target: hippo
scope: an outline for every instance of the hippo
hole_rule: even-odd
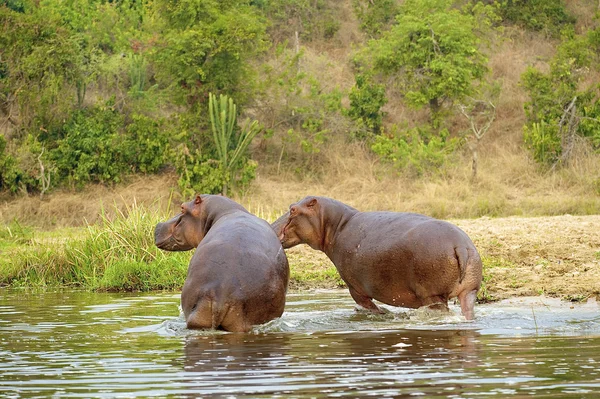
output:
[[[450,223],[414,213],[380,212],[363,212],[331,198],[310,196],[290,206],[289,211],[271,224],[285,249],[301,244],[307,244],[314,249],[323,251],[334,264],[355,302],[361,307],[376,313],[382,313],[381,309],[372,302],[373,298],[387,305],[411,308],[426,307],[448,311],[448,300],[455,297],[459,299],[462,313],[467,320],[474,319],[474,306],[482,278],[482,263],[478,252],[470,238],[459,228]]]
[[[197,195],[195,199],[181,204],[181,213],[164,223],[158,223],[155,229],[155,242],[158,248],[169,251],[184,251],[197,248],[190,262],[181,297],[181,303],[188,329],[221,329],[234,332],[247,332],[255,325],[262,324],[281,316],[284,310],[285,300],[289,278],[289,268],[287,258],[278,238],[267,222],[251,214],[243,207],[229,198],[216,195]]]

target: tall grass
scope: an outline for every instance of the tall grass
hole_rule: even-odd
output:
[[[123,211],[115,208],[114,216],[109,216],[103,211],[99,222],[78,231],[79,234],[64,237],[63,239],[33,240],[27,245],[8,248],[9,254],[0,261],[0,284],[9,284],[15,286],[73,286],[87,289],[114,290],[147,290],[180,288],[183,284],[191,253],[167,253],[155,247],[153,230],[156,224],[169,218],[166,212],[144,208],[135,203]]]

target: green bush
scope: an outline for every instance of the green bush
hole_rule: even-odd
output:
[[[556,37],[560,36],[561,30],[568,26],[573,25],[576,19],[568,14],[562,0],[504,0],[500,2],[499,11],[504,20],[523,26],[530,30],[543,32],[550,36]]]
[[[381,128],[383,113],[381,109],[387,102],[384,85],[373,82],[371,78],[363,74],[358,74],[356,77],[356,84],[349,93],[350,107],[347,112],[350,117],[358,122],[359,126],[365,128],[372,133],[378,134]]]
[[[487,72],[487,57],[479,49],[482,36],[479,31],[483,27],[488,26],[493,12],[489,10],[479,10],[476,15],[456,9],[452,0],[406,0],[400,8],[396,23],[377,40],[371,40],[363,52],[357,58],[357,63],[373,65],[374,70],[395,79],[407,104],[416,108],[429,107],[431,114],[431,121],[436,125],[444,108],[448,108],[453,102],[460,101],[475,92],[477,84]]]
[[[168,132],[165,131],[164,122],[161,120],[155,120],[146,116],[135,114],[125,129],[125,138],[123,145],[124,160],[129,167],[131,172],[156,173],[167,164],[171,161],[173,151],[170,146]]]
[[[66,182],[74,186],[81,187],[87,183],[92,182],[112,183],[120,181],[126,169],[121,149],[122,139],[119,132],[123,125],[123,116],[109,107],[101,107],[88,110],[76,111],[57,134],[56,148],[51,149],[51,158],[55,165],[59,181]]]
[[[434,174],[440,171],[445,165],[451,161],[451,157],[460,142],[457,138],[450,138],[447,130],[443,129],[439,134],[433,133],[430,130],[422,128],[408,129],[410,130],[399,131],[392,135],[383,134],[375,137],[375,141],[371,146],[372,151],[379,156],[382,160],[391,164],[401,171],[418,176],[429,174]]]
[[[555,124],[549,125],[544,121],[538,122],[540,123],[535,122],[524,127],[524,140],[531,150],[535,160],[541,163],[554,163],[559,159],[561,152],[561,140],[558,134],[558,126]]]
[[[182,146],[178,151],[176,169],[179,176],[178,183],[179,188],[183,197],[190,197],[198,193],[212,194],[216,194],[220,193],[226,180],[224,172],[219,162],[201,153],[198,149],[191,153],[186,146]]]
[[[15,140],[18,144],[9,149],[3,136],[0,136],[0,190],[9,192],[13,194],[20,192],[27,193],[36,192],[40,192],[40,160],[47,164],[48,153],[42,153],[42,146],[38,140],[31,135],[28,135],[19,141]]]
[[[395,0],[382,0],[378,1],[360,0],[353,0],[354,11],[360,22],[361,29],[371,37],[376,38],[380,36],[391,25],[399,11],[398,2]]]
[[[529,67],[522,76],[522,83],[529,96],[529,100],[524,105],[527,121],[524,127],[524,140],[531,150],[535,160],[541,163],[553,164],[560,160],[563,151],[560,124],[565,132],[570,123],[574,123],[577,135],[588,138],[596,149],[600,148],[600,88],[594,83],[585,88],[582,83],[598,61],[598,57],[591,49],[593,35],[581,36],[571,36],[566,38],[558,48],[556,55],[550,63],[550,72],[545,72]],[[564,114],[571,105],[575,111],[573,118]]]

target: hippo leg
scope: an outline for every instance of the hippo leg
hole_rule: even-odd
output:
[[[477,290],[472,290],[470,291],[463,291],[457,295],[459,299],[462,313],[467,320],[474,320],[474,307],[476,300],[477,294]]]
[[[352,297],[358,305],[374,313],[383,314],[385,313],[378,306],[373,303],[371,298],[358,293],[353,289],[349,288],[350,293]]]
[[[447,298],[442,296],[431,296],[433,297],[428,297],[423,300],[423,306],[433,310],[439,310],[449,312],[449,310],[447,302]]]
[[[231,306],[228,310],[221,323],[221,327],[227,331],[232,332],[249,332],[252,328],[252,324],[248,322],[247,318],[240,306]]]

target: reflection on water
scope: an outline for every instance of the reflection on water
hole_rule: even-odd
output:
[[[95,294],[75,292],[40,293],[0,290],[0,397],[204,397],[209,396],[232,397],[378,397],[477,398],[482,396],[511,397],[596,398],[600,393],[600,308],[595,301],[582,305],[574,305],[546,298],[521,300],[477,306],[477,320],[468,323],[459,314],[458,306],[452,307],[453,314],[390,308],[384,316],[355,312],[352,300],[345,291],[289,295],[286,311],[282,318],[257,328],[250,334],[188,331],[178,314],[179,294]]]

